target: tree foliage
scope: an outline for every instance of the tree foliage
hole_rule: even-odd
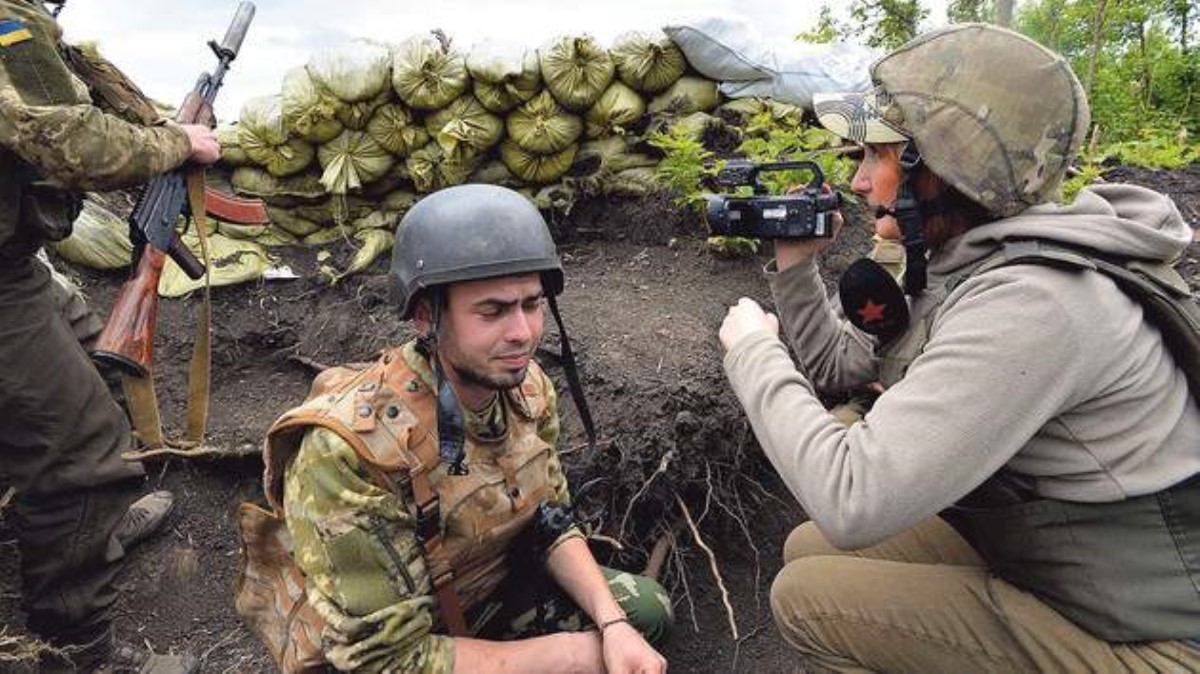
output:
[[[1101,144],[1145,141],[1148,135],[1169,138],[1200,136],[1200,0],[1024,0],[1018,7],[1010,26],[1066,57],[1088,92],[1094,124]],[[852,0],[845,21],[827,5],[822,6],[814,29],[797,35],[797,39],[821,43],[838,41],[857,42],[888,51],[916,35],[942,23],[979,22],[1003,23],[1013,11],[1013,0],[949,0],[946,17],[927,21],[929,13],[920,0]]]
[[[1137,140],[1148,128],[1173,133],[1182,128],[1196,134],[1200,129],[1200,53],[1194,48],[1199,0],[1037,0],[1022,5],[1014,22],[1016,29],[1066,56],[1089,92],[1093,121],[1106,141]]]
[[[900,46],[917,35],[919,27],[929,14],[929,10],[921,6],[920,0],[853,0],[850,9],[851,25],[858,25],[867,46],[890,50]]]

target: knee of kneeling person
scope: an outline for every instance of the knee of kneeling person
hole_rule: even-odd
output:
[[[628,602],[621,602],[630,621],[648,641],[655,644],[663,641],[669,633],[673,622],[673,610],[669,594],[657,581],[648,577],[630,574],[636,588],[632,594],[634,599]]]
[[[783,549],[783,558],[785,564],[807,557],[827,555],[842,555],[847,554],[833,546],[819,529],[814,522],[808,521],[793,529],[786,539]]]

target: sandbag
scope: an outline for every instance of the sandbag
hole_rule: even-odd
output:
[[[467,177],[473,170],[477,162],[475,157],[467,158],[455,158],[447,155],[438,143],[432,141],[424,147],[412,153],[405,162],[416,190],[422,193],[432,192],[447,187],[464,183]]]
[[[422,125],[416,123],[407,109],[401,103],[388,103],[377,109],[366,125],[366,133],[390,153],[398,157],[404,157],[428,142],[429,135]]]
[[[242,107],[238,129],[238,143],[248,158],[275,176],[280,177],[291,175],[302,171],[311,163],[313,156],[313,147],[303,139],[289,137],[283,120],[280,95],[251,98]]]
[[[73,263],[95,269],[117,269],[127,267],[131,264],[133,250],[129,235],[129,226],[126,221],[89,199],[84,199],[82,209],[73,224],[71,235],[65,239],[51,244],[59,256]]]
[[[714,114],[741,125],[745,125],[753,121],[755,117],[764,114],[768,115],[771,120],[795,126],[804,124],[805,109],[800,106],[781,102],[771,99],[756,97],[732,99],[718,107]]]
[[[374,228],[358,229],[353,236],[353,240],[358,246],[357,250],[345,269],[341,271],[332,272],[332,282],[335,283],[346,277],[359,272],[368,268],[375,259],[391,250],[394,244],[395,236],[394,232],[384,229]],[[330,273],[323,267],[322,272]]]
[[[220,161],[229,167],[250,166],[253,162],[240,146],[238,139],[238,126],[234,124],[222,124],[217,127],[214,132],[220,146]]]
[[[388,89],[371,99],[350,103],[344,103],[337,108],[336,115],[337,120],[347,129],[359,131],[364,130],[377,109],[394,100],[392,91]]]
[[[524,150],[534,154],[548,154],[560,152],[578,139],[583,129],[583,123],[577,116],[565,111],[549,91],[544,91],[539,94],[510,113],[506,119],[505,124],[509,137]]]
[[[626,133],[632,130],[646,112],[646,104],[638,93],[634,89],[619,81],[614,81],[585,115],[585,133],[588,138],[593,139]]]
[[[387,48],[362,40],[357,40],[318,52],[310,56],[305,69],[317,85],[329,91],[341,101],[352,103],[374,99],[391,85],[391,55]]]
[[[688,63],[700,74],[710,79],[720,81],[750,81],[770,78],[773,74],[769,69],[771,53],[766,41],[757,30],[744,17],[715,15],[665,26],[661,29],[683,53]]]
[[[207,240],[211,263],[209,267],[209,282],[213,287],[231,285],[261,278],[266,270],[272,266],[273,261],[264,248],[255,242],[234,240],[217,233],[208,236]],[[201,288],[205,285],[205,279],[191,279],[175,263],[173,259],[168,258],[159,279],[158,293],[163,297],[178,297]],[[193,229],[181,236],[184,243],[199,257],[200,251],[199,240]]]
[[[469,176],[468,182],[475,183],[489,184],[513,188],[524,186],[524,182],[515,176],[512,172],[501,160],[495,159],[482,165]]]
[[[720,92],[731,98],[759,96],[812,109],[812,94],[827,91],[867,91],[872,85],[869,75],[869,66],[881,56],[880,52],[861,46],[847,43],[811,44],[799,42],[789,42],[776,45],[769,70],[771,78],[752,82],[721,82]]]
[[[582,112],[594,103],[611,83],[615,72],[615,66],[609,53],[591,36],[586,34],[553,39],[538,51],[542,76],[546,87],[560,104],[571,111]]]
[[[590,141],[582,144],[575,159],[576,166],[594,156],[600,169],[609,172],[617,172],[636,167],[656,167],[660,160],[655,157],[643,153],[631,152],[627,138],[620,136],[614,136],[608,138]]]
[[[664,190],[665,183],[655,167],[637,167],[615,172],[604,181],[604,191],[607,196],[640,198]]]
[[[647,107],[647,111],[652,114],[663,113],[678,115],[686,115],[698,112],[708,112],[716,108],[720,102],[716,81],[696,77],[683,77],[678,80],[665,91],[654,98]]]
[[[317,153],[319,163],[323,170],[320,182],[330,194],[342,195],[384,175],[394,164],[395,158],[375,140],[364,132],[347,130],[333,140],[320,146]]]
[[[617,37],[610,51],[619,80],[638,92],[653,94],[665,90],[683,75],[688,64],[682,51],[664,34],[652,35],[638,31],[632,31]]]
[[[513,174],[525,182],[535,184],[544,184],[552,182],[563,176],[571,167],[578,148],[577,144],[572,144],[557,152],[549,154],[535,154],[523,148],[511,139],[506,139],[500,144],[499,151],[501,159]]]
[[[542,84],[541,72],[536,51],[516,45],[487,40],[473,46],[466,59],[466,68],[473,82],[475,96],[484,107],[493,113],[503,113],[530,99],[539,92]]]
[[[487,111],[471,93],[467,93],[453,101],[444,108],[429,115],[425,121],[425,126],[430,135],[449,156],[462,161],[482,153],[496,144],[504,133],[505,123],[498,117]]]
[[[267,205],[267,211],[273,226],[278,228],[295,237],[302,238],[318,231],[323,228],[321,223],[302,217],[290,209]]]
[[[380,202],[380,207],[384,209],[395,213],[400,216],[407,212],[419,199],[417,195],[408,190],[395,190],[384,197]]]
[[[466,91],[469,80],[462,55],[448,44],[444,44],[433,36],[414,36],[399,45],[393,53],[392,85],[400,100],[410,107],[425,110],[439,109],[460,96]]]
[[[290,69],[284,76],[281,87],[280,102],[283,120],[286,130],[310,142],[319,144],[333,139],[343,131],[343,125],[337,118],[338,109],[343,105],[332,93],[322,91],[313,80],[305,66]]]
[[[236,193],[245,196],[259,197],[270,203],[277,203],[285,199],[317,199],[325,195],[325,190],[320,181],[320,175],[311,171],[280,178],[272,175],[258,167],[249,166],[236,168],[230,176],[230,182]]]

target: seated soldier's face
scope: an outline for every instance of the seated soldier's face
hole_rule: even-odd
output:
[[[851,189],[864,198],[869,207],[880,206],[893,207],[897,198],[902,174],[900,159],[903,149],[902,144],[867,144],[862,146],[862,155],[851,183]],[[890,215],[876,220],[876,235],[886,239],[901,239],[901,233],[896,219]]]
[[[448,290],[446,307],[442,315],[441,330],[438,336],[438,352],[444,367],[452,371],[458,388],[475,389],[459,392],[460,396],[473,393],[490,395],[492,391],[514,387],[522,383],[531,358],[543,334],[544,304],[542,283],[538,274],[525,274],[451,284]]]

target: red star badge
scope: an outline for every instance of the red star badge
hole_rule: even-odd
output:
[[[864,324],[867,324],[883,320],[887,304],[876,304],[869,298],[864,305],[856,311]]]

